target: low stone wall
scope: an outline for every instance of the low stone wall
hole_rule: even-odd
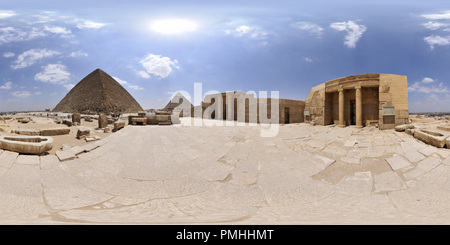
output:
[[[172,123],[180,123],[179,118],[174,118],[173,122],[172,121],[172,115],[166,115],[150,114],[145,116],[147,125],[159,125],[159,123],[163,122],[167,124],[168,123],[172,124]],[[134,115],[135,116],[130,115],[128,118],[128,124],[133,124],[133,126],[137,122],[141,120],[142,116],[138,116]]]
[[[51,129],[41,129],[41,136],[51,136],[62,135],[69,134],[70,132],[70,128],[55,128]]]
[[[23,129],[19,128],[19,129],[12,130],[13,133],[21,135],[36,136],[37,136],[41,135],[41,131],[36,129]]]
[[[43,129],[39,129],[41,130],[35,129],[23,129],[19,128],[11,131],[13,133],[21,135],[36,136],[52,136],[69,134],[70,132],[70,128],[63,128]]]

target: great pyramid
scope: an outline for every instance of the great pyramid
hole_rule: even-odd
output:
[[[96,69],[84,78],[74,87],[68,93],[58,104],[53,110],[53,112],[80,113],[84,114],[113,113],[135,113],[139,111],[143,111],[142,107],[136,101],[118,82],[105,72],[100,69]]]

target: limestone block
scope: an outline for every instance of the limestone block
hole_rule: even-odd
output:
[[[65,119],[61,122],[64,124],[65,124],[70,127],[73,125],[73,122],[69,120]]]
[[[41,136],[49,136],[62,135],[69,134],[70,132],[70,128],[53,128],[51,129],[42,129],[40,130]]]
[[[87,137],[85,138],[86,142],[89,142],[99,140],[102,138],[98,136],[93,136],[91,137]]]
[[[114,118],[107,118],[107,122],[108,124],[112,124],[116,121],[118,120]]]
[[[56,151],[55,153],[59,160],[61,161],[70,160],[76,158],[76,157],[72,152],[68,151]]]
[[[26,123],[30,122],[30,118],[26,117],[21,119],[20,120],[21,123]]]
[[[105,128],[103,132],[105,133],[109,133],[112,132],[113,127],[109,125],[106,127]]]
[[[84,119],[86,122],[92,122],[92,120],[91,116],[85,116]]]
[[[446,142],[445,136],[439,133],[428,130],[415,130],[414,133],[414,137],[428,144],[441,148],[445,146]]]
[[[171,121],[171,116],[169,115],[156,115],[156,120],[158,123],[161,122],[167,122]]]
[[[98,118],[98,126],[99,128],[103,128],[107,127],[108,123],[107,115],[103,113],[101,113]]]
[[[413,136],[415,130],[413,129],[406,129],[405,132],[407,134]]]
[[[37,136],[0,136],[0,148],[3,149],[20,153],[31,154],[41,154],[52,149],[53,147],[53,138],[49,137]]]
[[[77,139],[83,139],[89,136],[90,136],[90,129],[85,127],[79,127],[77,133]]]
[[[140,124],[145,125],[147,124],[147,117],[135,117],[131,118],[131,124],[134,125]]]
[[[21,135],[24,135],[37,136],[41,134],[40,130],[32,129],[24,129],[18,128],[20,129],[16,129],[15,128],[14,133]]]
[[[172,125],[172,122],[168,121],[169,122],[158,122],[158,125]]]
[[[158,122],[156,118],[156,115],[149,115],[145,116],[147,117],[147,124],[153,124],[151,125],[158,124]]]
[[[405,131],[407,129],[413,129],[415,128],[414,125],[408,124],[402,124],[404,125],[399,125],[395,126],[395,130],[401,132]]]
[[[113,132],[115,132],[126,126],[126,125],[125,121],[121,120],[117,120],[119,121],[114,122],[113,127]]]
[[[81,121],[81,115],[78,113],[73,113],[72,118],[72,122],[75,123],[79,123],[80,125]]]

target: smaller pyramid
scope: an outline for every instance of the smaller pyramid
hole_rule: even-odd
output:
[[[58,104],[53,110],[53,112],[78,113],[82,114],[117,113],[121,114],[126,113],[136,113],[143,110],[136,100],[115,80],[105,72],[100,69],[96,69],[84,78],[74,87],[68,93]]]
[[[181,110],[193,107],[190,101],[183,96],[179,91],[175,96],[173,96],[171,100],[168,103],[162,110],[167,111],[174,111],[175,107],[177,110]]]

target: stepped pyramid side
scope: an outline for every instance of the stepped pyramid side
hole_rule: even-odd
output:
[[[180,93],[177,93],[168,103],[163,109],[165,111],[173,111],[177,106],[178,108],[176,109],[183,109],[187,106],[189,107],[187,108],[192,107],[192,106],[191,102],[187,99]],[[181,104],[185,103],[184,104],[184,105]],[[174,101],[176,102],[171,102]]]
[[[86,114],[111,113],[134,113],[143,110],[136,100],[115,80],[105,72],[100,69],[96,69],[84,78],[73,88],[69,92],[58,104],[53,110],[55,112],[78,113]]]

